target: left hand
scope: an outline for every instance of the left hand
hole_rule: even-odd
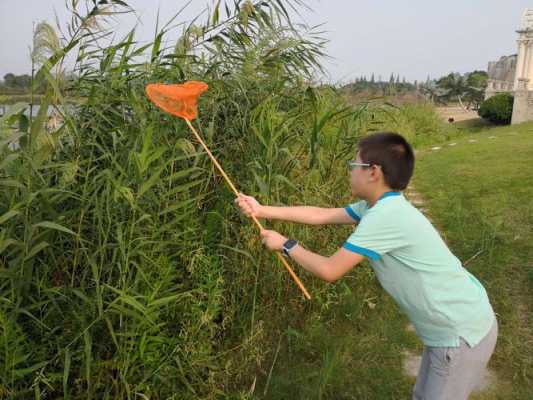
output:
[[[288,239],[274,230],[262,230],[260,233],[262,242],[269,250],[276,251],[282,251],[283,245]]]

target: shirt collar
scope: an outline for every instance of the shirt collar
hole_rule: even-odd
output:
[[[383,195],[377,200],[379,201],[387,197],[395,196],[399,196],[401,193],[398,191],[390,191],[383,193]]]

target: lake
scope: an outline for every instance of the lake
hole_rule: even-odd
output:
[[[11,104],[7,105],[0,104],[0,117],[4,115],[9,109],[12,105]],[[40,108],[40,105],[33,105],[32,111],[32,115],[33,117],[37,116],[37,114]],[[30,110],[29,103],[28,106],[23,113],[27,116],[29,116]],[[51,115],[53,107],[49,106],[48,108],[47,115]]]

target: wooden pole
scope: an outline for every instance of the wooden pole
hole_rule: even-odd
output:
[[[202,145],[205,150],[218,170],[222,175],[236,196],[238,197],[239,193],[235,186],[227,175],[209,149],[188,119],[185,119],[189,127],[192,131],[196,138]],[[276,254],[300,289],[308,300],[312,298],[304,286],[294,272],[287,262],[285,258],[277,251]],[[264,229],[260,222],[258,221],[256,217],[252,215],[252,218],[257,227],[261,230]]]

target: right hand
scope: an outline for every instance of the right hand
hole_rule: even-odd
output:
[[[239,193],[239,196],[233,201],[239,206],[242,213],[249,217],[255,216],[256,218],[260,216],[262,206],[260,204],[254,197],[245,195],[243,193]]]

